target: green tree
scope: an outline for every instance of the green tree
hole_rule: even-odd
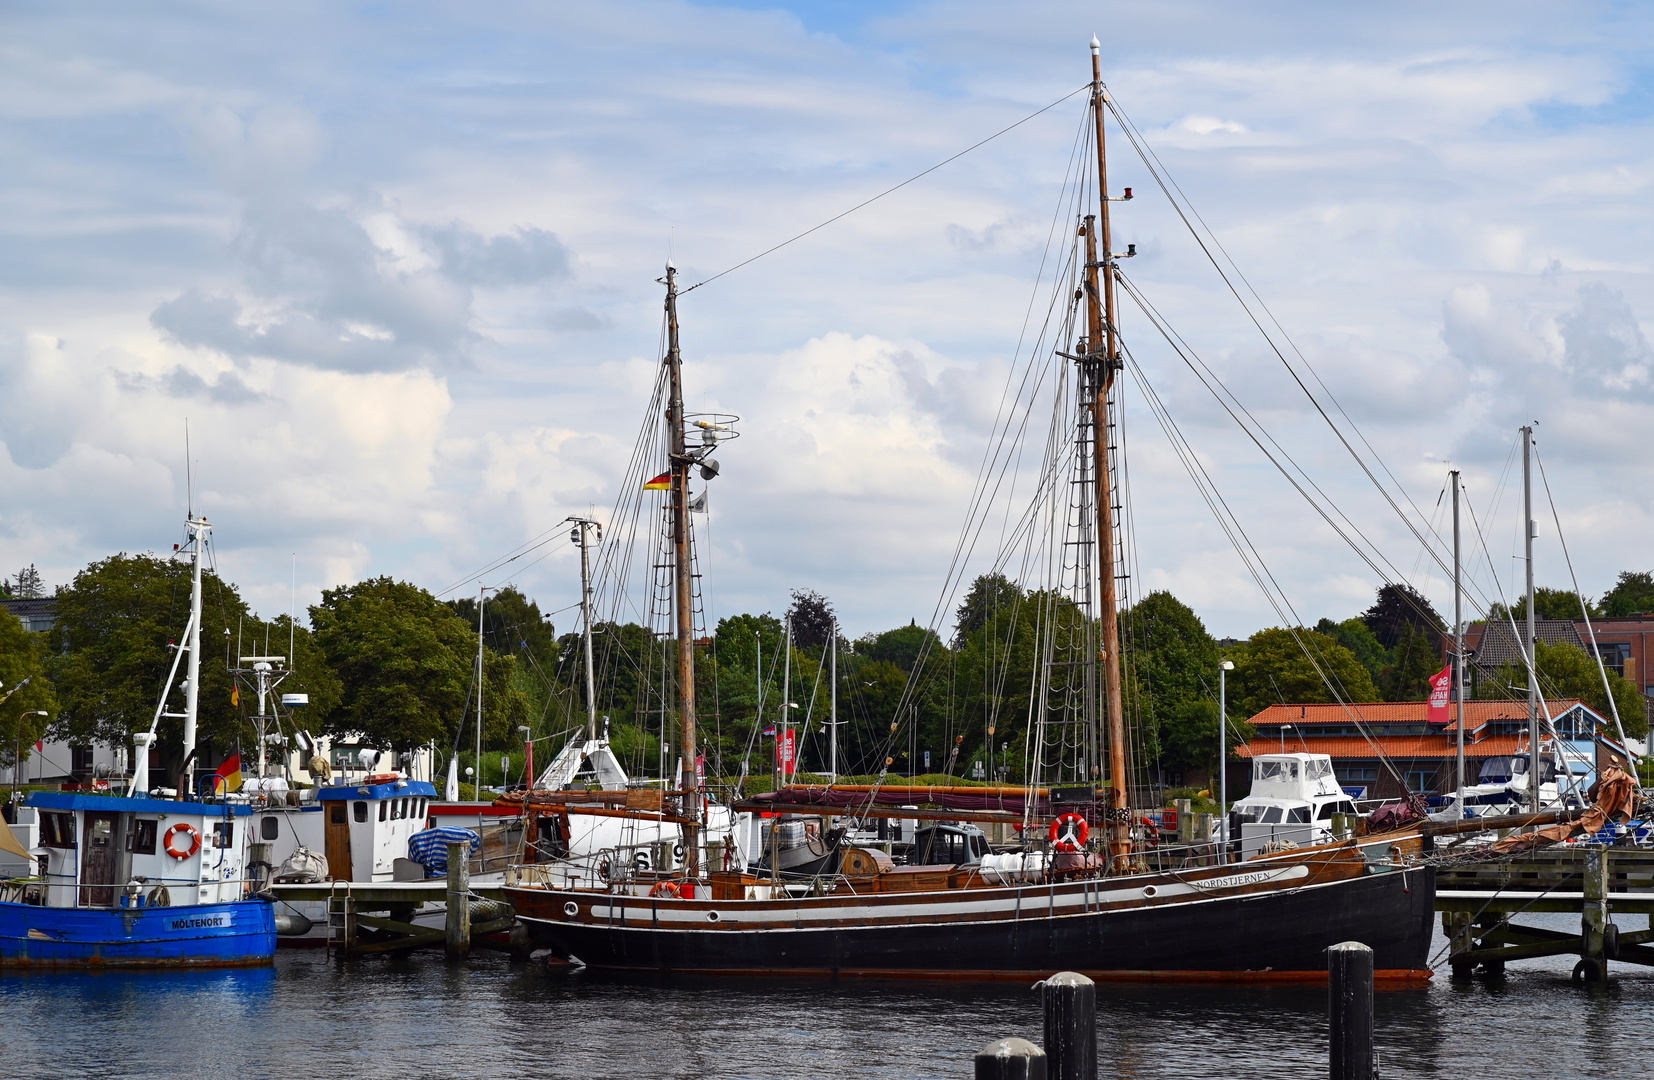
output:
[[[1384,584],[1377,591],[1375,603],[1360,616],[1384,649],[1394,649],[1401,640],[1403,627],[1409,624],[1421,630],[1443,631],[1445,623],[1426,597],[1405,583]]]
[[[1001,573],[978,575],[956,613],[955,647],[960,647],[969,636],[979,630],[1001,610],[1014,608],[1024,596],[1018,587]]]
[[[1537,620],[1575,620],[1581,618],[1580,598],[1571,590],[1537,586],[1535,590],[1535,611]],[[1489,608],[1489,622],[1505,622],[1513,619],[1519,623],[1526,619],[1527,609],[1526,596],[1521,596],[1508,610],[1504,604],[1495,602]],[[1586,609],[1594,619],[1602,613],[1599,609],[1588,604]]]
[[[1343,701],[1368,702],[1378,700],[1378,690],[1367,670],[1351,651],[1329,636],[1305,628],[1294,633],[1277,627],[1258,631],[1232,651],[1236,669],[1228,680],[1233,710],[1241,716],[1250,716],[1276,703],[1296,704],[1323,703],[1337,700],[1326,682],[1330,679]],[[1316,658],[1313,664],[1306,650]]]
[[[0,708],[0,763],[13,768],[20,758],[25,761],[31,756],[34,743],[41,739],[58,708],[54,685],[47,675],[47,653],[44,635],[28,631],[17,617],[0,608],[0,698],[7,698]],[[49,715],[44,717],[33,714],[43,711]]]
[[[1316,632],[1328,635],[1350,650],[1368,671],[1376,683],[1385,667],[1392,663],[1393,657],[1378,640],[1366,623],[1359,616],[1336,623],[1327,618],[1322,618],[1315,627]]]
[[[323,592],[321,603],[309,609],[317,645],[342,683],[340,705],[328,720],[327,730],[334,735],[358,735],[374,746],[406,751],[433,741],[450,745],[458,739],[460,721],[469,704],[476,643],[469,626],[422,588],[382,577]],[[512,726],[526,715],[526,701],[509,683],[515,660],[487,651],[485,697],[496,704],[485,708],[485,745],[497,748],[513,734]]]
[[[89,566],[56,594],[56,622],[49,634],[51,672],[60,706],[52,733],[73,743],[129,745],[133,732],[148,730],[189,615],[191,568],[186,561],[120,553]],[[248,618],[248,611],[233,585],[204,571],[201,682],[198,698],[198,746],[228,752],[248,731],[231,699],[232,681],[227,664],[232,628]],[[182,766],[182,721],[163,717],[156,744],[167,776]],[[184,658],[167,712],[182,712]]]
[[[1120,627],[1125,665],[1124,682],[1129,714],[1138,719],[1147,752],[1168,769],[1210,768],[1215,760],[1217,728],[1216,681],[1221,656],[1219,648],[1196,614],[1169,592],[1157,590],[1121,614]],[[1211,702],[1209,711],[1200,703]]]
[[[830,600],[811,590],[793,590],[791,594],[792,603],[788,610],[793,640],[796,646],[802,648],[823,648],[828,642],[837,621]]]
[[[1654,572],[1642,572],[1624,571],[1619,574],[1615,586],[1602,597],[1599,605],[1601,614],[1610,617],[1622,617],[1637,613],[1654,613]]]
[[[938,636],[927,628],[918,628],[915,622],[906,627],[901,627],[880,633],[864,635],[856,641],[856,652],[860,655],[894,664],[905,672],[912,672],[922,659],[934,655],[944,648]]]
[[[1551,644],[1536,642],[1535,658],[1542,690],[1546,698],[1577,698],[1602,716],[1611,720],[1613,716],[1603,684],[1603,675],[1595,658],[1567,641]],[[1634,683],[1608,670],[1606,676],[1626,734],[1629,738],[1643,738],[1649,732],[1648,701]],[[1526,696],[1527,677],[1524,663],[1504,666],[1491,678],[1480,680],[1477,697],[1489,699],[1508,699]]]
[[[1405,624],[1393,654],[1394,660],[1383,668],[1377,681],[1378,688],[1383,700],[1390,702],[1419,701],[1426,700],[1430,692],[1430,678],[1441,670],[1442,659],[1437,647],[1438,635],[1433,631],[1425,631],[1412,624]]]

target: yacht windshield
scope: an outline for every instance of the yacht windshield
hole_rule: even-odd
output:
[[[1326,777],[1330,777],[1333,773],[1330,761],[1326,760],[1312,760],[1305,763],[1305,778],[1312,781]]]
[[[1265,760],[1257,763],[1256,781],[1296,781],[1298,776],[1297,762],[1291,761],[1271,761]]]
[[[1271,806],[1265,808],[1259,820],[1263,823],[1273,824],[1282,822],[1283,811],[1281,807]]]

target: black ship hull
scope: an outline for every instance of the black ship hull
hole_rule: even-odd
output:
[[[1325,979],[1327,946],[1355,940],[1372,947],[1378,976],[1388,981],[1426,979],[1434,909],[1434,873],[1425,869],[1371,874],[1276,891],[1034,917],[926,921],[922,915],[905,924],[770,927],[749,930],[627,925],[625,919],[603,922],[558,917],[591,896],[553,890],[511,889],[511,898],[535,942],[596,968],[665,972],[895,976],[1026,977],[1073,969],[1098,979],[1253,979],[1291,981]],[[1044,894],[1036,885],[1025,892]]]

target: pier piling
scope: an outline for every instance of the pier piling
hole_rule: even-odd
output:
[[[469,845],[463,841],[447,844],[447,875],[445,952],[450,959],[462,957],[469,953],[471,942],[471,925],[469,907]]]
[[[1096,1030],[1096,986],[1091,979],[1073,972],[1061,972],[1041,982],[1044,1012],[1044,1048],[1050,1080],[1097,1080]]]
[[[1360,942],[1344,942],[1328,948],[1330,1053],[1329,1058],[1331,1080],[1374,1080],[1373,1027],[1373,951]]]
[[[1026,1040],[1014,1037],[999,1040],[984,1047],[976,1055],[974,1061],[974,1080],[1048,1080],[1047,1056],[1041,1048]]]

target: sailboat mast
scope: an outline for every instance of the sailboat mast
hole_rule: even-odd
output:
[[[699,817],[695,683],[688,497],[689,468],[693,460],[687,453],[677,310],[676,269],[668,262],[665,281],[668,342],[666,361],[670,381],[667,420],[670,455],[671,488],[670,495],[671,528],[674,551],[674,608],[677,636],[680,737],[685,820],[695,822]],[[699,873],[698,839],[695,824],[684,824],[685,864],[691,875]]]
[[[830,631],[830,724],[829,749],[829,783],[837,784],[837,667],[836,663],[837,643],[837,628],[835,620]]]
[[[1464,693],[1462,597],[1460,541],[1460,470],[1452,470],[1454,570],[1454,679],[1457,689],[1458,712],[1456,728],[1457,788],[1457,818],[1465,818],[1465,803],[1466,767],[1464,737],[1467,721],[1465,712]]]
[[[1539,746],[1537,649],[1533,548],[1536,529],[1532,514],[1531,461],[1532,427],[1524,426],[1521,430],[1523,437],[1523,499],[1526,585],[1525,656],[1527,663],[1529,742],[1528,774],[1531,810],[1534,814],[1540,812],[1540,782],[1542,774]]]
[[[1094,36],[1091,42],[1097,166],[1101,252],[1097,250],[1095,228],[1087,227],[1087,268],[1090,302],[1089,323],[1088,402],[1092,427],[1096,502],[1101,644],[1105,688],[1104,707],[1108,758],[1109,848],[1111,868],[1119,869],[1130,850],[1128,795],[1129,787],[1118,640],[1117,591],[1108,403],[1116,372],[1122,367],[1116,331],[1115,263],[1111,241],[1105,134],[1106,99],[1100,72],[1100,44]]]
[[[483,765],[481,752],[483,728],[483,684],[485,673],[483,646],[484,638],[484,611],[486,587],[479,587],[477,676],[476,680],[477,694],[476,722],[477,726],[474,783],[474,797],[480,800],[483,781]],[[502,787],[505,780],[502,776]]]
[[[197,741],[202,609],[202,579],[205,538],[210,526],[204,518],[196,519],[192,516],[187,523],[194,540],[188,643],[188,658],[186,670],[183,748],[187,791],[193,791],[189,772]],[[187,793],[180,797],[189,797]]]
[[[581,554],[581,601],[583,628],[582,635],[584,656],[588,738],[595,740],[597,735],[592,637],[592,596],[590,583],[589,540],[588,528],[595,527],[596,523],[588,519],[577,519],[576,534]]]

